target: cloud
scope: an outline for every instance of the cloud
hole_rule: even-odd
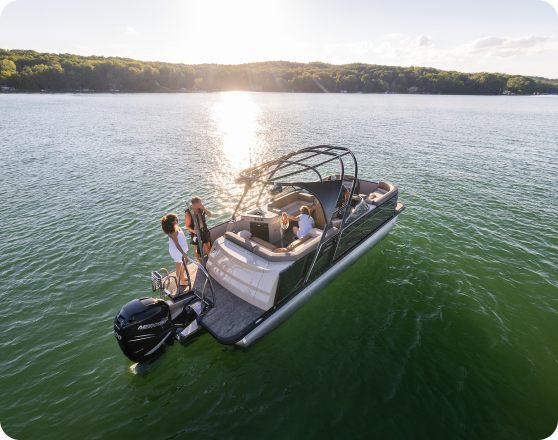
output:
[[[467,60],[477,56],[478,62],[484,59],[497,58],[511,58],[521,56],[529,56],[558,51],[558,41],[551,41],[551,37],[545,36],[529,35],[517,38],[493,36],[484,37],[450,49],[440,49],[436,47],[432,36],[422,35],[408,43],[393,44],[387,41],[363,41],[346,45],[335,45],[334,50],[342,49],[361,57],[365,55],[379,55],[385,59],[391,59],[414,64],[442,62],[444,63]]]
[[[422,35],[418,37],[409,44],[405,44],[407,40],[402,40],[399,45],[395,45],[389,42],[384,41],[382,42],[364,41],[357,43],[353,43],[343,46],[350,52],[356,55],[361,56],[367,54],[371,54],[380,55],[384,58],[389,59],[405,59],[411,61],[420,61],[418,60],[432,61],[444,59],[445,61],[448,57],[448,51],[436,49],[433,44],[433,36]]]
[[[473,48],[473,50],[481,50],[485,48],[489,48],[500,45],[507,40],[505,39],[507,38],[495,37],[490,36],[492,37],[488,37],[477,40],[472,44]]]
[[[492,36],[476,40],[464,50],[472,55],[479,54],[483,54],[489,57],[513,57],[523,55],[529,55],[537,53],[543,53],[555,50],[555,44],[548,44],[544,45],[551,37],[530,35],[517,38],[496,37]]]
[[[133,34],[137,34],[137,31],[135,30],[130,26],[128,26],[126,32],[126,34],[130,34],[129,35]]]
[[[530,51],[529,55],[536,55],[543,54],[551,52],[558,51],[558,42],[553,42],[555,43],[549,43],[542,46],[538,48],[536,48]]]
[[[409,47],[413,48],[418,47],[426,47],[432,45],[432,41],[433,37],[424,35],[420,36],[416,39],[412,41]]]

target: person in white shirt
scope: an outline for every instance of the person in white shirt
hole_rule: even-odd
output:
[[[177,216],[174,212],[165,216],[161,220],[161,226],[163,231],[169,238],[169,252],[175,263],[177,277],[180,272],[180,286],[188,286],[184,267],[181,274],[180,271],[183,256],[187,264],[187,255],[188,247],[185,236],[182,230],[178,225],[179,221]]]
[[[293,233],[299,238],[305,237],[314,226],[314,221],[310,214],[310,209],[306,206],[302,206],[300,209],[300,215],[296,217],[287,214],[288,218],[299,223],[299,227],[293,227]]]

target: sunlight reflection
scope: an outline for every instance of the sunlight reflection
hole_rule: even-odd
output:
[[[267,150],[264,131],[260,121],[262,114],[260,107],[254,101],[254,94],[249,92],[226,92],[220,94],[220,100],[211,110],[211,117],[215,125],[214,140],[220,152],[219,157],[216,158],[219,163],[219,170],[213,174],[221,182],[215,181],[216,186],[224,185],[227,190],[219,196],[226,196],[219,201],[229,210],[233,209],[242,192],[242,186],[233,183],[239,172],[244,169],[262,162]]]
[[[220,159],[227,162],[226,166],[231,167],[230,172],[236,174],[243,169],[250,166],[250,154],[254,155],[259,150],[258,145],[257,132],[259,128],[259,124],[258,119],[262,110],[252,101],[251,93],[241,92],[230,92],[226,93],[221,93],[222,101],[214,106],[212,110],[212,118],[216,124],[218,131],[217,135],[221,138],[221,146],[222,156]]]

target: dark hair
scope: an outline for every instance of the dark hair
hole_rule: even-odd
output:
[[[310,211],[308,207],[308,206],[303,205],[300,209],[301,214],[309,215],[310,217]]]
[[[199,197],[196,196],[191,199],[191,204],[194,204],[201,203],[201,201],[202,201],[200,197]]]
[[[175,223],[178,219],[177,215],[174,213],[172,213],[165,216],[161,219],[161,226],[164,233],[168,235],[176,231],[176,227],[177,227]]]

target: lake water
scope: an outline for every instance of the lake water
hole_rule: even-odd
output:
[[[0,294],[0,422],[5,433],[16,439],[341,439],[541,439],[551,435],[558,421],[558,97],[511,97],[223,93],[219,94],[60,95],[0,95],[0,268],[4,288]],[[239,192],[231,182],[240,169],[293,150],[319,144],[348,146],[356,153],[362,178],[390,181],[399,187],[399,200],[408,206],[389,236],[283,324],[248,349],[222,347],[207,333],[187,348],[177,344],[148,369],[134,365],[123,356],[112,333],[113,320],[122,305],[135,298],[150,295],[150,270],[174,266],[158,221],[166,212],[183,212],[181,200],[199,194],[218,222],[226,218]]]

